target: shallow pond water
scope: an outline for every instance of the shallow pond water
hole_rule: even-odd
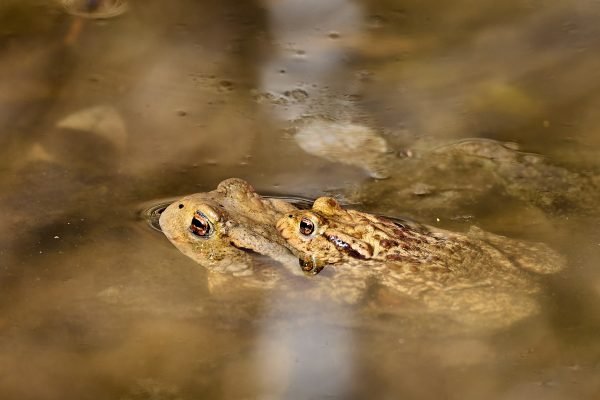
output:
[[[371,398],[468,399],[592,399],[600,397],[600,223],[597,184],[600,168],[600,57],[600,3],[590,0],[534,0],[437,2],[376,0],[175,1],[120,1],[91,6],[82,13],[69,13],[62,1],[8,0],[0,2],[0,276],[0,399],[323,399]],[[302,297],[315,280],[297,278],[278,290],[244,290],[231,280],[215,290],[205,270],[177,251],[160,232],[151,229],[141,212],[151,205],[189,193],[212,190],[220,180],[235,176],[247,179],[263,194],[308,198],[327,193],[357,207],[389,215],[411,217],[442,228],[464,231],[471,225],[514,238],[545,241],[569,260],[565,271],[543,279],[539,314],[498,329],[456,329],[443,319],[397,313],[398,303],[366,308]],[[515,143],[524,151],[543,156],[542,174],[510,174],[499,180],[473,163],[432,163],[427,151],[466,138],[484,138]],[[274,262],[256,257],[265,268],[279,268]],[[545,193],[542,201],[529,195],[528,188]],[[433,177],[422,178],[414,170],[433,170]],[[94,6],[111,18],[94,18]],[[119,4],[119,12],[110,14],[110,3]]]

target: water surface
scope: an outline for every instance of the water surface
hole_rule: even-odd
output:
[[[483,2],[363,1],[129,1],[128,12],[110,19],[93,19],[67,14],[58,1],[0,1],[0,296],[0,399],[229,399],[330,398],[593,399],[600,393],[600,309],[600,233],[597,216],[572,209],[565,213],[551,213],[516,200],[469,203],[448,214],[425,208],[406,209],[400,202],[392,214],[418,216],[428,223],[463,231],[472,223],[490,231],[549,243],[568,258],[568,270],[545,280],[540,314],[499,330],[446,331],[442,322],[293,299],[280,291],[237,292],[234,287],[216,294],[209,290],[206,271],[178,252],[160,233],[150,229],[138,212],[149,204],[193,192],[212,190],[220,180],[234,176],[249,180],[261,193],[309,197],[327,193],[343,196],[345,188],[374,182],[364,169],[307,154],[294,139],[298,120],[310,112],[334,121],[344,119],[373,128],[398,154],[421,143],[445,143],[472,136],[514,142],[572,171],[596,171],[599,157],[600,3],[576,0]],[[400,163],[393,179],[380,184],[402,183]],[[478,171],[465,171],[466,182]],[[373,211],[382,199],[371,198]]]

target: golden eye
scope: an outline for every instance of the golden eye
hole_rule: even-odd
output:
[[[211,235],[212,231],[210,222],[206,216],[200,212],[196,211],[192,220],[189,228],[192,233],[197,236],[205,238]]]
[[[306,218],[302,218],[300,222],[299,228],[299,232],[303,235],[307,236],[311,235],[314,231],[314,224],[310,219]]]

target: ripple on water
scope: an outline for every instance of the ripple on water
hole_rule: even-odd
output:
[[[67,13],[80,17],[95,19],[104,19],[116,17],[125,13],[128,9],[128,4],[127,0],[60,0]]]

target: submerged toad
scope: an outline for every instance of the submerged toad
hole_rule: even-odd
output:
[[[364,276],[370,276],[387,289],[407,295],[411,299],[423,302],[430,311],[451,312],[461,319],[480,318],[483,313],[497,322],[518,319],[530,314],[538,306],[528,295],[539,290],[536,280],[537,275],[557,272],[564,267],[564,260],[546,245],[539,243],[522,242],[486,232],[473,226],[467,233],[452,232],[399,220],[393,220],[354,210],[345,210],[333,198],[322,197],[316,200],[311,210],[298,210],[288,213],[277,222],[277,228],[281,234],[301,255],[304,270],[317,273],[326,265],[331,265],[337,270],[360,268]]]
[[[186,196],[170,205],[162,212],[159,222],[162,231],[173,244],[183,253],[211,271],[229,273],[239,276],[253,274],[250,251],[265,255],[287,264],[295,261],[287,243],[280,236],[275,228],[275,223],[283,214],[297,210],[295,206],[283,200],[263,198],[246,182],[240,179],[231,178],[221,182],[214,191]]]
[[[547,216],[574,215],[586,215],[597,216],[600,199],[600,175],[597,171],[573,170],[554,164],[542,155],[520,151],[516,144],[474,138],[443,145],[422,143],[416,147],[409,157],[390,159],[390,179],[386,181],[371,181],[362,183],[345,191],[344,195],[351,202],[357,202],[383,213],[392,215],[399,212],[399,204],[421,218],[428,218],[441,214],[451,217],[457,217],[474,212],[483,204],[496,204],[502,206],[509,203],[529,212],[536,210]],[[356,157],[360,157],[360,151],[356,150]]]

